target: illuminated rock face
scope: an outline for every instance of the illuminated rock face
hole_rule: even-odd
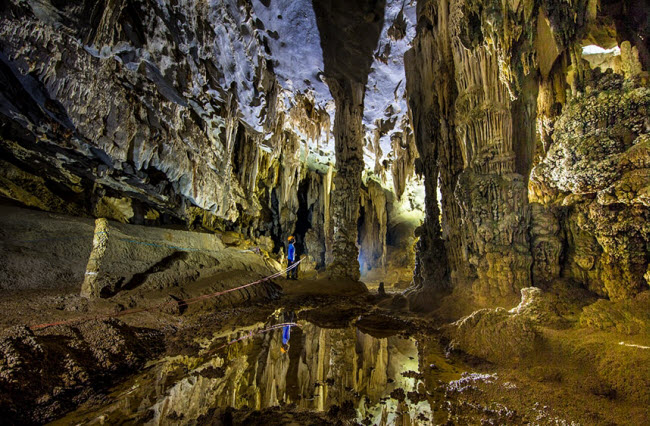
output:
[[[550,210],[567,212],[564,222],[567,232],[565,273],[598,294],[614,300],[627,299],[648,288],[648,258],[647,245],[650,240],[649,216],[650,154],[650,89],[626,80],[621,75],[592,72],[586,82],[586,93],[569,101],[564,112],[556,122],[552,145],[543,161],[533,170],[531,197]]]
[[[425,222],[416,230],[417,246],[410,309],[431,309],[431,300],[448,293],[463,293],[473,306],[514,305],[521,289],[569,276],[600,295],[617,299],[630,297],[647,288],[647,170],[645,146],[647,137],[647,5],[641,0],[625,1],[626,18],[615,1],[543,2],[475,0],[370,1],[178,1],[123,0],[99,5],[83,0],[67,2],[23,2],[11,0],[0,6],[0,153],[0,195],[42,210],[147,225],[182,224],[189,228],[235,232],[279,257],[290,234],[295,236],[307,270],[328,268],[333,277],[359,278],[360,268],[386,268],[392,230],[403,211],[394,206],[413,196],[417,173],[422,176],[426,201],[410,208],[426,210]],[[588,69],[596,64],[618,73],[603,76]]]
[[[44,211],[101,217],[131,224],[162,225],[183,223],[189,227],[239,232],[268,249],[279,253],[289,235],[296,234],[300,252],[309,256],[312,266],[320,268],[336,259],[353,262],[335,270],[341,275],[356,277],[356,230],[363,169],[400,197],[410,184],[416,155],[406,111],[401,56],[414,32],[414,4],[404,8],[401,1],[361,4],[349,15],[350,4],[341,4],[328,11],[330,22],[320,29],[311,1],[254,1],[183,2],[120,1],[97,5],[89,1],[26,3],[11,0],[0,8],[2,67],[0,194]],[[366,86],[371,87],[369,108],[363,108]],[[383,45],[382,55],[372,55],[379,44]],[[387,229],[377,240],[383,247]],[[369,23],[362,11],[373,12]],[[301,214],[308,218],[308,228],[301,221]],[[348,14],[346,23],[336,21]]]
[[[425,223],[419,231],[420,239],[411,306],[417,309],[423,293],[436,298],[451,291],[472,306],[514,305],[522,287],[543,285],[561,277],[570,277],[600,294],[615,299],[628,298],[648,288],[647,222],[645,141],[648,130],[647,71],[643,64],[646,46],[636,46],[636,19],[623,24],[615,10],[597,10],[585,2],[559,6],[554,2],[500,2],[455,0],[439,2],[418,1],[418,34],[405,58],[407,92],[427,195]],[[600,43],[607,48],[620,44],[620,58],[609,60],[609,75],[591,71],[581,55],[581,45]],[[649,9],[632,2],[629,6],[645,17]],[[438,189],[442,196],[442,213],[434,200]]]
[[[462,282],[470,286],[479,303],[514,300],[522,287],[530,285],[530,268],[532,260],[529,252],[528,227],[530,217],[526,194],[526,176],[531,157],[534,131],[534,91],[516,100],[522,80],[529,78],[530,69],[520,75],[510,75],[511,43],[503,29],[480,27],[489,16],[481,16],[471,3],[454,1],[437,4],[422,2],[419,18],[422,23],[413,49],[406,60],[410,99],[418,148],[422,156],[429,200],[435,195],[437,181],[441,183],[443,225],[438,222],[438,208],[432,200],[427,204],[427,220],[421,233],[419,275],[424,291],[432,285],[442,290]],[[523,25],[525,7],[521,4],[514,9],[521,8]],[[521,56],[525,57],[526,46],[522,46]]]

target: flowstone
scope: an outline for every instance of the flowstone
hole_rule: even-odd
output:
[[[571,100],[555,124],[553,143],[547,155],[533,171],[531,181],[531,198],[550,208],[561,208],[566,212],[565,225],[568,238],[566,273],[597,293],[615,300],[628,299],[649,288],[646,277],[649,260],[647,246],[650,241],[650,203],[646,194],[650,191],[650,89],[633,80],[625,80],[621,75],[595,70],[588,77],[585,93]]]

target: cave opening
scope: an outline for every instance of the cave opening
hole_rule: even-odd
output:
[[[273,250],[274,253],[278,253],[285,246],[282,235],[280,210],[280,206],[276,190],[274,187],[270,192],[271,196],[270,209],[271,217],[270,236],[273,242],[274,247]]]

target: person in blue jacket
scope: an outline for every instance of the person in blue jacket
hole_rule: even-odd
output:
[[[283,318],[286,324],[282,330],[282,340],[281,353],[287,353],[289,349],[289,343],[290,339],[291,327],[296,324],[292,324],[295,320],[295,313],[292,311],[288,311],[283,314]]]
[[[283,327],[282,334],[282,342],[281,352],[283,353],[287,353],[289,349],[290,331],[291,325],[287,325]]]
[[[291,267],[296,261],[295,248],[294,244],[295,240],[293,236],[288,237],[289,244],[288,246],[287,257],[288,263],[287,267]],[[287,279],[297,280],[297,266],[292,269],[287,271]]]

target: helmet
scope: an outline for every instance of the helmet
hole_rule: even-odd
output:
[[[293,241],[294,239],[294,237],[293,236],[289,236],[288,239],[288,241]]]

